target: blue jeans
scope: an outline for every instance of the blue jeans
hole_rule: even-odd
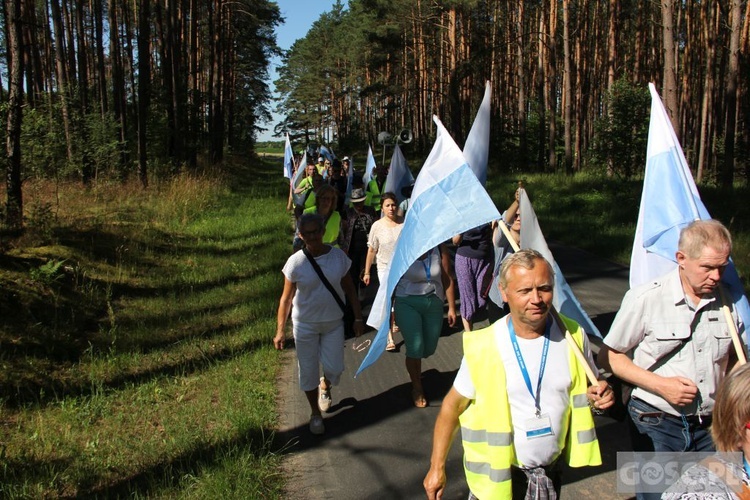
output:
[[[627,408],[635,428],[642,436],[634,436],[634,451],[651,451],[638,448],[636,444],[639,438],[647,437],[653,444],[653,452],[716,451],[710,433],[711,417],[703,417],[702,422],[693,416],[684,418],[666,414],[638,398],[631,398]],[[638,500],[660,499],[660,494],[638,492],[636,496]],[[661,415],[654,416],[655,412]]]

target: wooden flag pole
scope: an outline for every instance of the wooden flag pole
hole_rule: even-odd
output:
[[[727,322],[734,347],[737,355],[738,361],[740,365],[746,364],[747,360],[745,354],[734,320],[727,305],[727,301],[723,290],[720,283],[718,288],[722,304],[721,309]]]
[[[577,359],[582,365],[586,373],[587,377],[592,385],[598,385],[598,378],[592,369],[587,360],[580,347],[577,343],[561,318],[557,310],[552,306],[550,310],[554,320],[557,324],[560,330],[563,331],[573,353]],[[515,252],[519,251],[519,247],[512,236],[504,221],[500,220],[499,226],[510,243]]]

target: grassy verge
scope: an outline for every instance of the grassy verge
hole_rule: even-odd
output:
[[[99,186],[82,197],[77,187],[30,186],[26,196],[38,205],[30,209],[32,230],[0,257],[0,495],[4,498],[102,496],[131,496],[277,498],[282,481],[276,474],[278,458],[273,440],[278,355],[272,350],[275,310],[281,286],[279,272],[289,252],[289,220],[284,211],[284,181],[268,165],[254,165],[259,182],[244,182],[249,187],[229,189],[228,182],[209,177],[182,177],[145,192],[125,186]]]

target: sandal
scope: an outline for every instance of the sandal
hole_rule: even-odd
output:
[[[412,389],[412,397],[415,407],[420,408],[424,408],[428,406],[428,402],[425,397],[423,391]]]
[[[391,352],[397,351],[396,350],[396,346],[394,342],[390,333],[391,332],[389,332],[387,344],[386,349],[386,351]]]

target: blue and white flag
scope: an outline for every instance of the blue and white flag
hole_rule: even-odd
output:
[[[376,164],[374,156],[372,150],[371,146],[368,145],[368,151],[366,163],[365,170],[363,177],[363,183],[365,188],[371,179],[373,170],[374,170]]]
[[[298,206],[303,206],[306,197],[304,193],[299,193],[301,194],[294,193],[294,190],[299,187],[300,182],[304,179],[304,176],[307,164],[307,153],[303,154],[303,155],[296,172],[291,182],[292,189],[292,193],[294,204]]]
[[[289,135],[287,132],[286,137],[284,156],[284,161],[283,165],[284,169],[284,177],[290,179],[292,178],[294,169],[294,156],[291,145]]]
[[[399,205],[405,198],[401,192],[401,188],[414,184],[414,178],[409,168],[405,158],[398,144],[395,144],[388,173],[384,187],[383,192],[391,192],[395,194]]]
[[[335,155],[331,149],[325,146],[321,145],[319,153],[321,157],[322,156],[327,160],[331,162],[337,157]]]
[[[701,199],[681,147],[672,126],[670,119],[654,86],[650,82],[649,87],[652,97],[646,165],[642,196],[631,258],[630,273],[631,288],[666,274],[675,268],[680,230],[695,220],[702,220],[711,218]],[[730,289],[731,299],[740,318],[746,327],[750,319],[750,307],[732,259],[722,275],[722,282]]]
[[[552,266],[555,274],[555,283],[553,293],[553,304],[557,311],[574,320],[583,327],[587,333],[602,337],[598,329],[593,323],[575,296],[558,265],[557,265],[540,228],[537,217],[525,190],[521,188],[519,199],[519,209],[521,216],[520,247],[524,249],[534,249],[543,255]]]
[[[465,157],[470,166],[483,186],[486,186],[488,157],[489,153],[490,125],[491,86],[489,81],[487,81],[483,99],[469,134],[466,140],[463,151]]]
[[[400,278],[418,257],[457,234],[499,218],[499,212],[467,163],[461,151],[437,117],[433,117],[437,127],[436,141],[416,180],[411,200],[411,206],[407,214],[388,269],[386,283],[380,286],[367,321],[368,325],[375,327],[378,331],[357,373],[357,375],[377,360],[385,349],[390,320],[390,299]]]

